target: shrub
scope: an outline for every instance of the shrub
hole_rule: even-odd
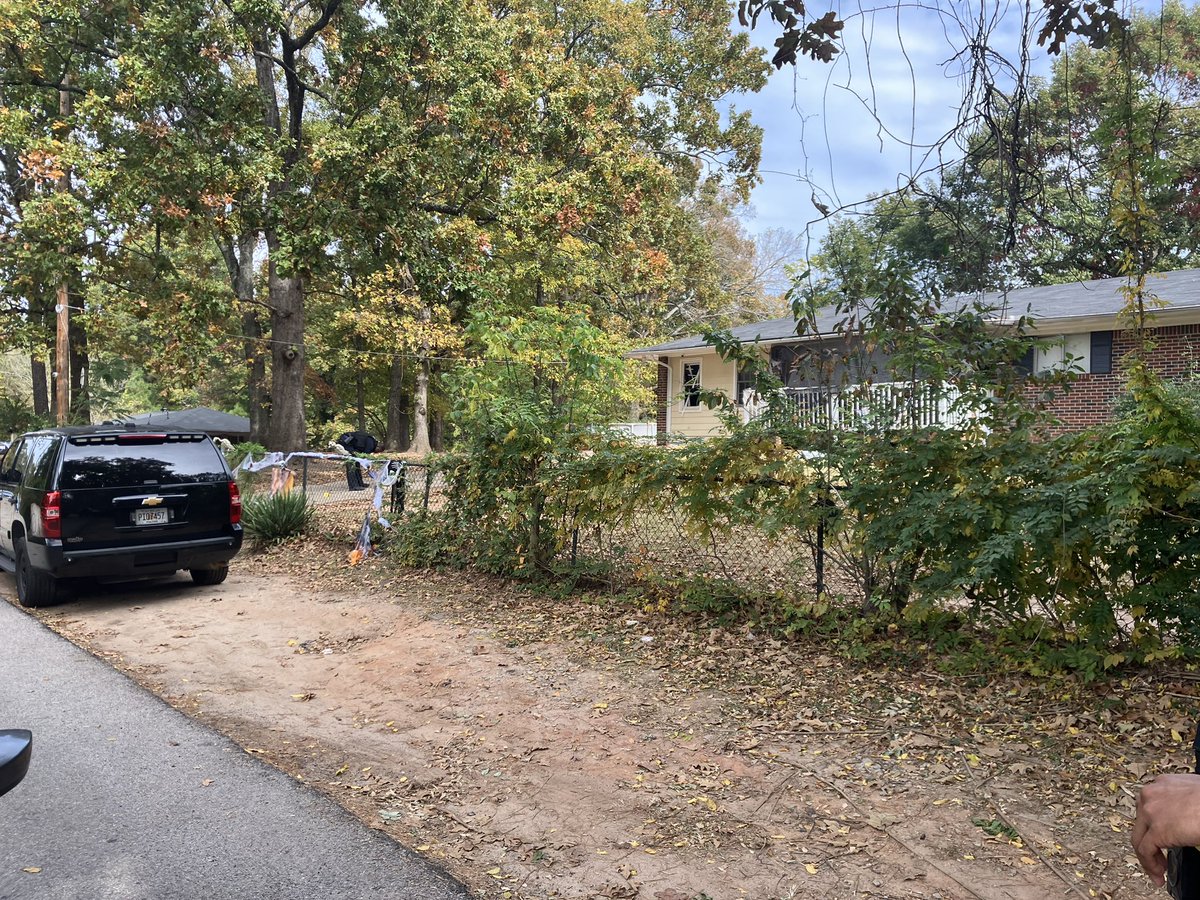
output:
[[[14,393],[0,393],[0,439],[7,439],[9,435],[15,435],[44,426],[49,423],[34,413],[31,405],[22,397]]]
[[[266,454],[266,448],[259,443],[248,441],[236,443],[231,450],[225,454],[226,461],[231,467],[235,467],[241,463],[248,454],[256,458],[260,458]]]
[[[258,544],[277,544],[306,533],[312,524],[314,512],[311,502],[304,493],[296,491],[249,497],[244,506],[242,523],[247,535]]]

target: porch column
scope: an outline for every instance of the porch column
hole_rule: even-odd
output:
[[[668,393],[668,357],[662,356],[658,357],[656,388],[656,441],[659,446],[667,444],[668,422],[667,414],[669,398]]]

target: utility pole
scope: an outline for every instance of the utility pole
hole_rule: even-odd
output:
[[[57,425],[67,425],[70,408],[70,355],[68,318],[69,314],[67,282],[65,274],[57,289],[56,322],[56,354],[55,389]]]
[[[67,425],[70,413],[70,375],[71,357],[69,341],[69,289],[66,262],[67,247],[60,247],[60,256],[64,269],[57,289],[56,320],[55,384],[56,416],[58,426]],[[60,90],[59,103],[62,126],[62,144],[65,149],[70,128],[69,121],[73,111],[73,103],[70,91]],[[62,174],[58,180],[58,191],[65,193],[70,191],[70,176],[64,160],[60,160]],[[69,85],[70,73],[64,75],[63,85]]]

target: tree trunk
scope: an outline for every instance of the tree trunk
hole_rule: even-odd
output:
[[[434,451],[441,452],[444,448],[444,442],[445,422],[443,414],[439,412],[431,416],[430,437],[430,442]]]
[[[268,285],[271,320],[272,351],[271,410],[268,447],[275,450],[301,450],[306,445],[304,376],[306,372],[303,268],[298,268],[296,259],[289,260],[283,275],[278,264],[283,255],[280,228],[302,227],[303,216],[290,207],[312,201],[298,193],[291,177],[307,154],[303,124],[308,86],[302,78],[306,50],[325,29],[341,7],[342,0],[328,0],[322,5],[317,4],[300,35],[291,34],[292,18],[276,33],[264,28],[253,41],[256,83],[259,90],[263,126],[281,142],[280,172],[267,184],[267,220],[270,224],[264,230],[269,262]],[[286,136],[276,86],[276,66],[281,70],[285,90]],[[279,38],[279,55],[272,52],[276,34]]]
[[[250,427],[249,440],[261,444],[267,443],[269,429],[269,396],[266,385],[266,366],[267,350],[262,341],[263,332],[261,319],[255,304],[254,251],[258,236],[256,231],[247,231],[237,236],[235,249],[233,237],[217,235],[216,240],[225,261],[235,299],[242,312],[243,358],[246,368],[246,400]]]
[[[263,329],[257,310],[250,309],[244,312],[242,317],[243,345],[247,371],[246,396],[250,428],[249,441],[265,445],[268,439],[270,423],[270,396],[267,387],[267,347],[262,343]]]
[[[416,383],[413,400],[413,435],[411,451],[421,455],[429,454],[431,450],[428,407],[429,387],[429,362],[425,359],[420,359],[416,373]]]
[[[412,452],[424,455],[430,453],[432,449],[430,437],[429,403],[430,365],[428,358],[430,351],[428,343],[424,343],[422,354],[417,367],[413,409],[413,433]],[[421,310],[422,331],[428,333],[428,323],[432,317],[432,309],[426,305]]]
[[[19,152],[12,146],[0,146],[0,174],[8,188],[14,210],[18,219],[24,219],[24,205],[31,195],[30,180],[24,177],[24,170],[19,161]],[[44,418],[50,416],[50,407],[47,380],[48,371],[45,360],[39,358],[36,352],[31,352],[30,357],[33,408],[35,415]],[[27,318],[32,334],[48,335],[50,326],[43,284],[36,282],[29,292]]]
[[[386,434],[383,444],[386,449],[397,452],[405,452],[409,446],[409,407],[412,399],[404,390],[404,367],[402,358],[396,357],[392,361],[390,371]]]
[[[31,375],[33,408],[35,415],[45,419],[50,413],[47,383],[47,373],[46,364],[35,355],[30,356],[30,369]]]
[[[354,348],[357,352],[354,364],[355,369],[356,409],[356,419],[357,431],[366,432],[366,414],[365,391],[364,370],[361,362],[363,346],[362,337],[355,334],[353,344]]]
[[[288,451],[303,450],[306,445],[304,376],[306,365],[304,342],[305,335],[303,279],[297,274],[282,276],[278,273],[275,259],[279,251],[279,240],[273,232],[267,232],[267,242],[271,255],[268,277],[272,343],[271,415],[268,447],[273,450]]]

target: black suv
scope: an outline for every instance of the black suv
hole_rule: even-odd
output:
[[[187,568],[195,584],[212,585],[222,582],[243,541],[240,493],[224,459],[206,433],[176,432],[117,425],[74,427],[27,433],[12,443],[0,462],[0,566],[15,572],[20,604],[32,608],[55,603],[62,579],[84,578],[94,581],[123,581],[162,576]]]

